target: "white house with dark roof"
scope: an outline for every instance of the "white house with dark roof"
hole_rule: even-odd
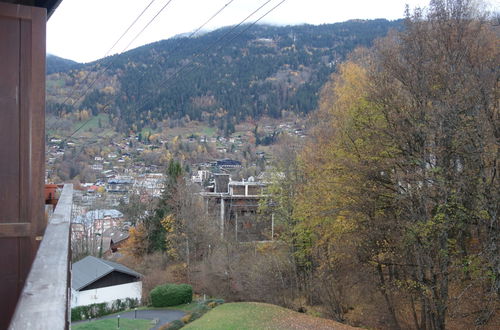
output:
[[[72,265],[71,291],[71,308],[98,303],[110,303],[115,300],[128,298],[140,300],[142,295],[142,275],[120,264],[91,256],[88,256]]]

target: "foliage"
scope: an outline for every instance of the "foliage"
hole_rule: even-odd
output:
[[[190,323],[188,322],[192,321],[192,314],[187,314],[181,318],[181,321],[185,324]]]
[[[170,322],[164,326],[160,327],[160,329],[165,330],[176,330],[181,329],[184,325],[183,321],[179,320],[173,320],[175,321]]]
[[[271,195],[278,203],[278,211],[288,205],[285,222],[291,225],[289,233],[307,234],[306,246],[291,240],[297,254],[310,260],[311,274],[320,284],[317,297],[328,310],[328,314],[338,320],[344,321],[351,299],[346,291],[362,286],[379,291],[372,299],[385,302],[387,323],[395,329],[411,323],[414,328],[443,329],[450,320],[450,306],[461,308],[474,300],[475,311],[464,314],[471,323],[486,324],[493,318],[500,282],[489,270],[498,269],[498,194],[500,190],[496,169],[498,162],[498,69],[498,36],[471,1],[432,1],[428,11],[417,9],[412,15],[408,10],[404,30],[377,41],[373,49],[358,49],[323,88],[311,138],[295,160],[301,185],[290,185],[282,175]],[[365,280],[353,281],[359,274],[364,274]],[[475,294],[465,294],[471,287]],[[482,266],[473,260],[482,260]]]
[[[138,299],[127,298],[123,300],[121,299],[114,300],[114,301],[110,303],[104,303],[94,304],[83,306],[79,306],[71,309],[71,322],[85,320],[91,318],[95,318],[110,314],[124,310],[134,308],[140,304]]]
[[[148,215],[138,219],[135,229],[131,229],[130,234],[130,238],[125,247],[129,254],[139,257],[157,251],[169,251],[170,256],[175,260],[175,245],[167,239],[167,234],[173,232],[174,219],[176,206],[176,199],[177,191],[180,184],[183,172],[181,164],[175,160],[171,160],[168,165],[167,172],[167,177],[164,191],[154,210],[151,210]]]
[[[256,25],[231,42],[194,57],[206,45],[216,43],[221,36],[228,31],[224,28],[192,38],[176,38],[153,43],[122,54],[79,66],[53,65],[56,59],[49,56],[47,65],[51,68],[59,67],[61,71],[48,76],[48,81],[64,79],[69,88],[75,84],[86,84],[82,79],[87,72],[91,73],[89,79],[93,79],[99,70],[110,63],[108,72],[95,89],[82,100],[81,107],[91,109],[93,113],[104,111],[117,121],[120,130],[124,132],[135,126],[134,132],[140,132],[144,126],[157,126],[164,118],[202,120],[219,129],[225,136],[235,131],[235,123],[251,118],[266,116],[280,118],[283,110],[306,113],[316,108],[318,91],[335,69],[335,65],[357,46],[370,46],[374,39],[385,35],[390,28],[401,28],[401,21],[390,22],[386,20],[366,20],[316,26],[307,25],[286,27]],[[55,87],[48,90],[48,109],[52,112],[61,109],[54,104],[63,102],[56,97],[62,90]],[[187,70],[181,75],[171,76],[185,63],[197,70]],[[115,93],[105,92],[111,86]],[[162,84],[167,79],[168,83]]]
[[[154,307],[163,307],[174,306],[189,303],[192,301],[192,286],[185,284],[175,285],[177,284],[165,284],[156,287],[150,292],[151,302]]]

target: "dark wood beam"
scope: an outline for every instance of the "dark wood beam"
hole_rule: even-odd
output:
[[[0,2],[2,2],[14,4],[18,4],[28,6],[32,6],[36,7],[45,8],[47,9],[47,18],[49,18],[58,6],[62,1],[63,0],[0,0]]]

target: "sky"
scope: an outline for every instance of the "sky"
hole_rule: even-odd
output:
[[[47,26],[47,53],[80,62],[90,62],[108,55],[119,53],[146,44],[196,30],[200,26],[231,0],[63,0],[50,19]],[[403,17],[406,2],[411,8],[428,5],[429,0],[286,0],[263,19],[262,23],[283,25],[335,23],[353,19],[373,19],[378,18],[395,19]],[[263,8],[245,22],[252,23],[283,0],[234,0],[203,29],[212,30],[219,27],[237,24],[262,5],[269,1]],[[140,18],[115,47],[110,49],[120,37],[151,1],[153,2]],[[142,33],[139,33],[147,24],[168,2],[168,4]]]

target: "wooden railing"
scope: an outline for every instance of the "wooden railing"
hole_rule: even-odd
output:
[[[51,216],[31,269],[14,314],[9,329],[69,329],[70,289],[71,279],[70,275],[71,255],[70,243],[71,217],[73,190],[73,184],[65,184],[54,212]]]

